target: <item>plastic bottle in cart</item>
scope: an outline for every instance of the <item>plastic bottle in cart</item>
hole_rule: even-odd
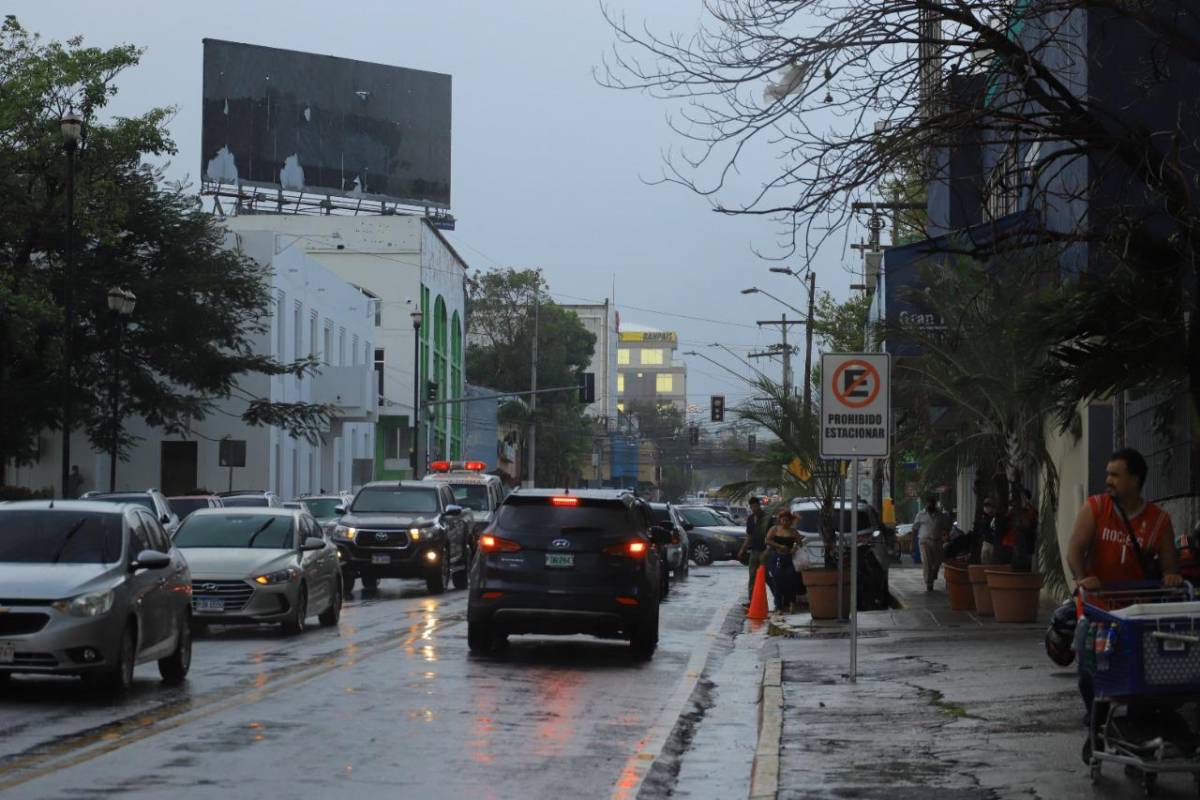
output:
[[[1089,621],[1087,625],[1085,643],[1083,656],[1085,669],[1089,671],[1094,671],[1096,664],[1095,654],[1096,628],[1095,624]]]
[[[1114,649],[1117,637],[1117,625],[1113,624],[1109,626],[1104,647],[1104,654],[1105,668],[1107,669],[1111,661],[1111,656]]]
[[[1107,641],[1107,625],[1103,622],[1096,624],[1095,631],[1094,648],[1093,657],[1096,671],[1102,671],[1107,669],[1107,659],[1105,655],[1105,649]]]

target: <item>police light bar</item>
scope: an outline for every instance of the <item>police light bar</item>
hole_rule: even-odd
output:
[[[481,461],[467,461],[465,464],[465,469],[469,471],[481,472],[486,471],[487,467],[486,463]]]
[[[436,461],[429,464],[430,471],[437,472],[448,472],[451,468],[451,462],[447,461]]]
[[[430,471],[442,473],[453,471],[464,471],[481,472],[486,471],[487,467],[486,463],[481,461],[435,461],[430,464]]]

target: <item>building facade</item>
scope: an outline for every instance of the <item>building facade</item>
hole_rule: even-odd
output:
[[[604,304],[581,305],[560,305],[562,309],[575,313],[584,327],[596,337],[596,343],[589,362],[583,371],[594,375],[595,401],[587,405],[586,413],[596,420],[606,420],[602,427],[615,429],[617,414],[617,360],[618,324],[615,310],[607,300]]]
[[[686,383],[687,371],[685,362],[674,359],[678,344],[676,332],[627,327],[619,333],[617,348],[617,385],[618,411],[623,412],[632,404],[672,405],[686,415],[687,405]]]
[[[419,394],[425,418],[417,446],[421,461],[463,457],[465,412],[463,403],[425,405],[429,401],[460,400],[465,392],[466,264],[433,223],[419,216],[312,216],[261,214],[229,218],[228,225],[235,232],[268,231],[274,236],[276,251],[298,250],[371,297],[374,346],[371,355],[379,410],[373,473],[376,479],[403,479],[411,476],[410,455],[412,446],[414,389]],[[412,313],[421,309],[422,325],[414,334]]]

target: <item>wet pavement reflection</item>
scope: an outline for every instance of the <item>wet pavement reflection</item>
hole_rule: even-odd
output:
[[[693,569],[690,579],[675,584],[661,611],[661,646],[651,663],[635,662],[624,643],[577,637],[513,637],[506,651],[487,657],[470,656],[466,644],[465,591],[430,597],[418,582],[386,581],[372,594],[353,593],[336,628],[314,627],[294,638],[268,627],[213,627],[195,642],[192,672],[182,688],[162,687],[153,663],[139,666],[132,692],[117,702],[86,690],[74,679],[17,677],[0,694],[0,792],[4,797],[73,798],[82,796],[203,797],[282,791],[290,797],[359,796],[385,791],[389,797],[437,795],[490,798],[609,797],[638,777],[633,769],[651,727],[660,722],[695,653],[712,645],[705,630],[737,600],[745,575],[736,565]]]

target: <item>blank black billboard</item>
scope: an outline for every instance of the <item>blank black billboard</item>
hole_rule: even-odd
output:
[[[449,75],[247,44],[205,39],[203,68],[202,173],[207,181],[384,200],[441,208],[450,208],[451,146],[451,79]]]

